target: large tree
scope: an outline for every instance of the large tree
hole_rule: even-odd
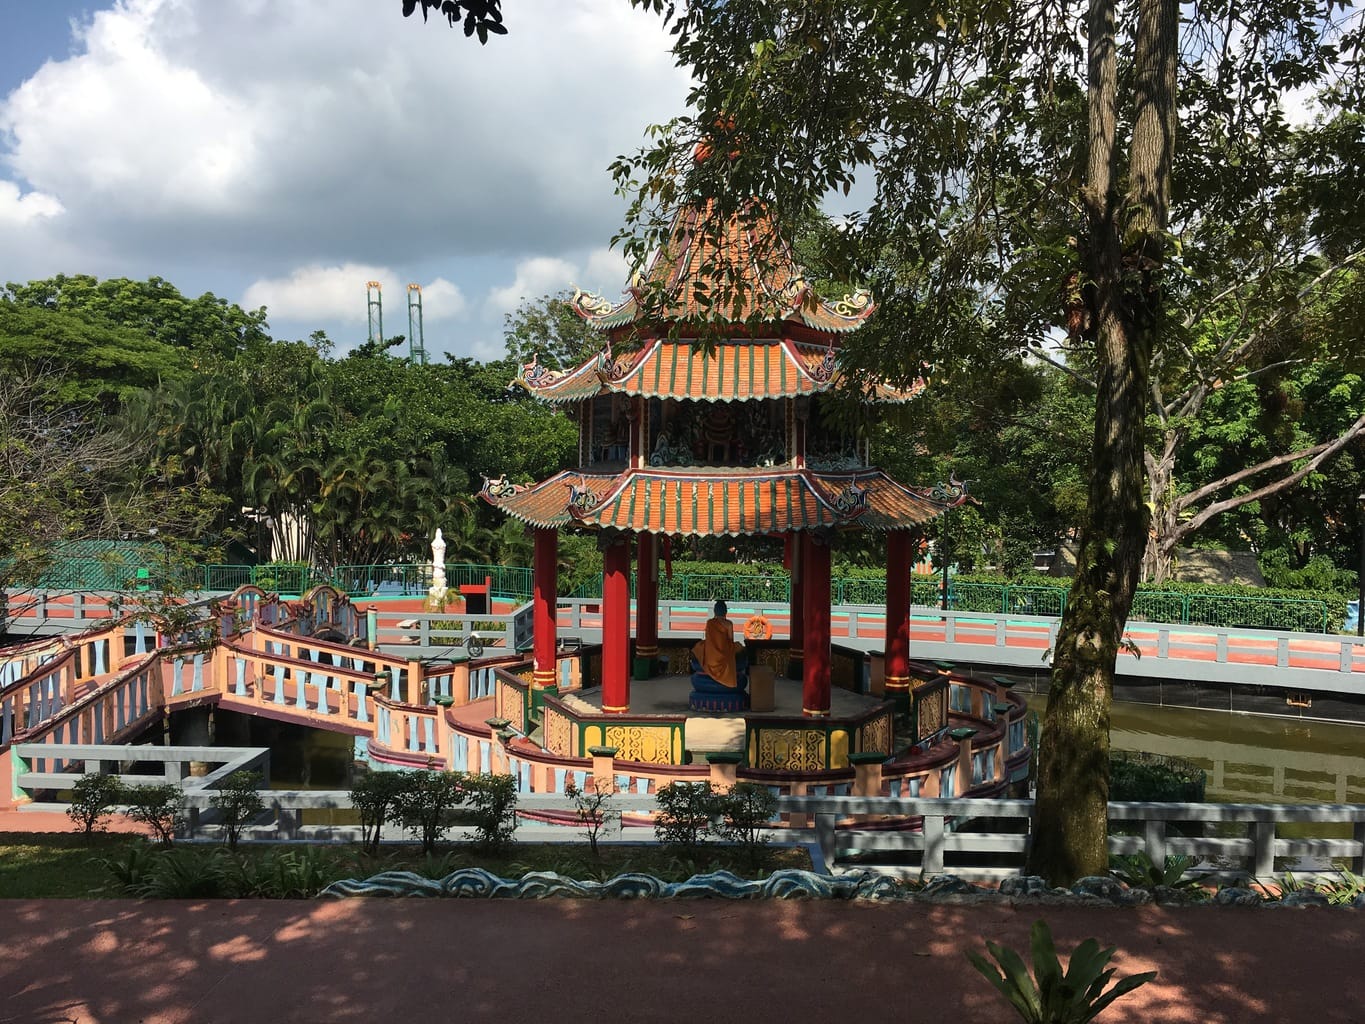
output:
[[[849,356],[863,365],[901,379],[1045,346],[1069,310],[1095,386],[1095,418],[1078,568],[1053,655],[1053,677],[1043,731],[1032,869],[1058,882],[1105,871],[1108,730],[1114,668],[1148,537],[1145,425],[1152,358],[1173,317],[1172,214],[1190,213],[1174,190],[1180,135],[1198,137],[1190,152],[1208,160],[1181,170],[1203,178],[1198,197],[1206,216],[1228,219],[1255,187],[1237,159],[1279,120],[1284,89],[1340,83],[1344,63],[1355,71],[1359,25],[1344,36],[1332,20],[1337,4],[1307,0],[1178,6],[1175,0],[1092,0],[1088,3],[918,5],[869,0],[731,0],[724,4],[632,0],[666,16],[679,60],[695,74],[691,112],[653,130],[649,148],[616,164],[618,183],[634,198],[627,252],[639,260],[664,237],[671,212],[685,197],[708,196],[722,215],[752,213],[751,196],[791,228],[829,196],[870,178],[876,192],[862,215],[845,218],[850,274],[869,277],[882,307],[875,328],[854,336]],[[721,295],[707,320],[723,320],[736,304]],[[1352,110],[1349,90],[1322,99]],[[1182,252],[1181,270],[1198,269]]]

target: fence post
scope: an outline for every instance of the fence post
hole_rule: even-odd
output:
[[[860,797],[881,797],[883,781],[883,765],[888,755],[880,751],[865,751],[849,755],[849,761],[853,764],[855,773],[852,789],[852,795]]]
[[[958,762],[953,796],[958,797],[964,796],[974,784],[972,738],[977,734],[977,730],[969,727],[951,729],[949,734],[958,744]]]
[[[944,857],[945,819],[942,813],[925,813],[923,817],[922,835],[924,842],[924,848],[921,864],[921,876],[926,877],[941,874],[944,869]]]
[[[1352,869],[1357,875],[1365,875],[1365,821],[1357,821],[1353,828],[1353,839],[1358,845],[1358,854],[1351,859]]]
[[[591,779],[595,792],[599,794],[609,794],[617,792],[614,761],[619,748],[610,746],[591,746],[588,751],[592,759]]]
[[[707,754],[706,759],[710,769],[709,780],[714,790],[721,792],[729,792],[737,783],[737,769],[743,755],[737,752],[724,751]]]
[[[1144,822],[1144,837],[1146,852],[1153,864],[1163,869],[1166,861],[1166,821],[1149,819]]]
[[[1273,875],[1274,844],[1276,828],[1275,821],[1253,821],[1254,858],[1253,873],[1256,878],[1265,878]]]
[[[411,659],[407,664],[405,703],[416,705],[423,703],[421,690],[423,681],[422,677],[423,673],[421,660]]]
[[[832,872],[837,858],[837,850],[835,844],[835,829],[836,815],[831,812],[816,812],[815,817],[815,827],[817,840],[824,864],[825,872]]]

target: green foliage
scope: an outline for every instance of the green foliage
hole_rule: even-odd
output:
[[[1182,856],[1167,856],[1162,865],[1156,865],[1144,851],[1134,855],[1111,857],[1110,873],[1130,887],[1148,889],[1158,886],[1194,890],[1200,889],[1199,881],[1194,878],[1184,878],[1185,872],[1194,864],[1190,857]]]
[[[352,783],[350,794],[354,807],[360,815],[363,833],[362,847],[370,854],[377,854],[384,826],[390,815],[396,813],[399,795],[408,783],[403,772],[365,770],[357,774]]]
[[[1303,566],[1296,568],[1290,567],[1290,553],[1282,547],[1259,553],[1259,565],[1268,585],[1274,589],[1312,592],[1318,595],[1337,594],[1342,595],[1348,600],[1356,597],[1358,582],[1358,572],[1337,567],[1326,554],[1313,555]]]
[[[259,864],[251,888],[240,891],[238,895],[246,897],[290,899],[308,899],[314,897],[324,888],[338,877],[338,864],[330,852],[317,846],[304,846],[295,848],[272,851],[268,857]]]
[[[67,809],[67,816],[81,828],[82,833],[87,836],[108,826],[106,819],[123,797],[124,788],[117,777],[98,773],[89,773],[81,777],[72,787],[70,804]]]
[[[430,855],[452,825],[454,812],[464,798],[463,778],[459,773],[419,770],[410,770],[396,773],[400,778],[399,788],[393,798],[393,811],[398,819],[421,843],[424,854]]]
[[[144,879],[136,891],[129,894],[151,899],[215,899],[233,895],[230,880],[231,860],[223,849],[204,851],[193,848],[159,851],[154,857]]]
[[[238,771],[229,775],[222,783],[218,791],[210,797],[210,805],[219,812],[225,832],[227,846],[235,850],[243,828],[256,816],[264,810],[264,803],[258,790],[263,781],[260,773],[248,771]]]
[[[465,775],[461,780],[462,798],[468,810],[466,815],[476,830],[475,844],[479,849],[489,852],[503,851],[513,842],[516,825],[517,781],[513,776],[502,774],[478,773]]]
[[[1026,1024],[1083,1024],[1094,1019],[1112,1002],[1155,978],[1157,971],[1128,976],[1108,987],[1116,971],[1106,966],[1116,951],[1115,947],[1101,950],[1096,939],[1086,939],[1070,955],[1067,969],[1063,972],[1048,924],[1040,918],[1031,926],[1032,977],[1022,957],[1013,950],[987,941],[986,946],[995,964],[972,950],[965,954],[975,968],[998,989]]]
[[[1339,873],[1339,880],[1319,880],[1316,885],[1316,890],[1326,896],[1330,904],[1340,906],[1350,905],[1358,898],[1365,894],[1365,878],[1352,872],[1344,867]]]
[[[172,846],[177,830],[183,827],[184,794],[180,786],[173,783],[130,786],[126,788],[124,798],[128,805],[128,814],[133,820],[150,827],[163,846]]]
[[[569,305],[570,292],[564,291],[554,295],[546,295],[532,301],[523,300],[516,310],[504,316],[504,334],[508,357],[518,364],[529,364],[534,359],[550,369],[573,369],[602,350],[606,340],[604,335],[594,330]]]
[[[565,785],[565,795],[573,804],[579,822],[583,827],[583,836],[589,840],[591,853],[594,858],[599,857],[598,840],[601,832],[614,821],[619,821],[621,812],[611,809],[610,803],[615,791],[614,784],[591,777],[585,788],[581,788],[570,778]]]
[[[760,857],[763,846],[768,840],[767,833],[777,812],[777,797],[766,785],[750,782],[739,782],[727,792],[716,795],[715,802],[718,821],[714,831],[723,840],[739,844],[756,860]]]
[[[158,860],[158,850],[139,841],[136,845],[129,846],[121,854],[114,857],[101,859],[100,864],[112,877],[114,890],[120,895],[140,895]]]
[[[695,782],[673,782],[659,788],[656,794],[658,811],[655,821],[655,834],[659,842],[673,848],[682,856],[695,859],[705,839],[712,832],[713,822],[718,813],[716,793],[710,781]]]

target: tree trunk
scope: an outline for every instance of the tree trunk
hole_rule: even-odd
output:
[[[1174,500],[1175,445],[1168,441],[1160,458],[1149,457],[1147,461],[1147,481],[1148,503],[1151,521],[1142,567],[1141,577],[1144,581],[1159,585],[1169,580],[1173,572],[1175,548],[1179,524],[1179,509]]]
[[[1144,428],[1151,343],[1160,301],[1159,278],[1174,140],[1175,0],[1140,0],[1136,46],[1134,126],[1130,157],[1130,195],[1121,199],[1115,175],[1117,79],[1114,31],[1115,0],[1092,0],[1089,15],[1089,148],[1086,185],[1082,191],[1087,230],[1081,248],[1089,278],[1097,361],[1097,395],[1093,463],[1075,576],[1053,654],[1053,673],[1041,738],[1035,828],[1028,869],[1057,885],[1108,871],[1107,818],[1110,713],[1115,662],[1147,542],[1149,521],[1144,484]]]

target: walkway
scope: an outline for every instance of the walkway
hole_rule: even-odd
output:
[[[16,901],[6,904],[6,957],[0,962],[1,1020],[77,1024],[200,1024],[441,1020],[593,1022],[700,1021],[715,1023],[951,1020],[955,1024],[1000,1024],[1017,1018],[961,955],[991,939],[1024,950],[1036,908],[799,903],[355,900],[206,902]],[[1365,913],[1333,910],[1047,908],[1045,914],[1063,951],[1092,935],[1121,949],[1115,964],[1122,975],[1157,968],[1159,979],[1112,1006],[1099,1023],[1220,1024],[1345,1024],[1365,1021],[1357,958],[1365,938]]]

